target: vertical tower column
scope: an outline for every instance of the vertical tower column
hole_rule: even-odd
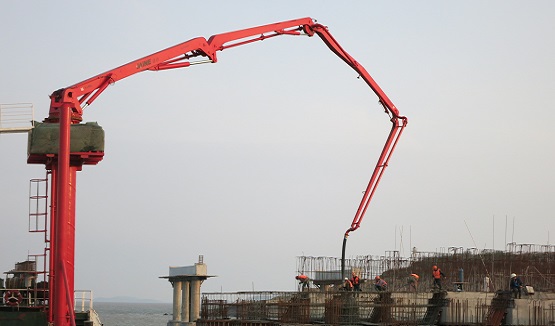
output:
[[[173,319],[174,321],[178,321],[182,320],[182,316],[181,314],[182,308],[182,300],[181,302],[182,294],[182,284],[183,282],[179,280],[175,280],[173,283]]]
[[[200,318],[200,295],[201,281],[197,279],[191,281],[191,306],[189,322],[193,322]]]
[[[55,247],[54,254],[55,279],[53,296],[56,300],[50,304],[53,311],[53,318],[56,326],[70,326],[70,321],[69,316],[73,313],[71,300],[74,293],[69,293],[70,289],[69,281],[73,279],[73,261],[70,267],[67,263],[71,255],[68,255],[68,251],[73,251],[74,246],[70,242],[73,237],[71,231],[73,224],[70,220],[70,214],[71,206],[69,202],[71,198],[70,179],[70,126],[71,122],[70,111],[70,107],[66,105],[60,108],[60,129],[58,158],[57,191],[57,205],[55,229],[56,238],[54,242]]]
[[[190,315],[190,282],[188,281],[184,281],[183,283],[182,296],[182,302],[181,321],[185,321],[185,322],[189,321]]]

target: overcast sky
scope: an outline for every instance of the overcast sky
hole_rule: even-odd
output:
[[[359,230],[350,235],[346,256],[383,255],[386,250],[399,250],[408,257],[411,245],[422,251],[439,251],[453,246],[503,249],[506,242],[542,244],[554,243],[555,130],[550,124],[555,118],[555,3],[551,1],[436,1],[252,1],[150,2],[146,1],[48,2],[0,1],[0,103],[33,102],[37,121],[48,115],[49,93],[189,39],[308,16],[327,26],[342,47],[367,69],[409,122]],[[128,296],[171,301],[171,284],[157,277],[167,275],[169,266],[193,265],[202,253],[210,274],[219,276],[204,283],[202,291],[295,290],[296,256],[341,256],[342,235],[351,223],[390,128],[390,122],[367,85],[317,38],[285,36],[219,52],[219,62],[170,71],[140,73],[111,85],[85,112],[84,121],[98,121],[106,133],[105,159],[96,166],[85,166],[77,178],[76,250],[75,289],[92,289],[97,297]],[[0,134],[0,271],[7,271],[29,254],[42,253],[42,236],[28,233],[28,180],[45,176],[44,165],[26,165],[26,134]]]

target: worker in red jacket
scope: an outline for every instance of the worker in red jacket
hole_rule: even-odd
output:
[[[353,290],[356,291],[361,291],[360,284],[360,280],[359,278],[353,270],[352,275],[351,282],[353,286]]]
[[[348,280],[350,279],[346,277],[344,280],[343,290],[348,291],[352,291],[353,289],[353,285],[351,281],[352,280]]]
[[[375,279],[374,286],[375,284],[375,289],[379,292],[386,291],[388,285],[386,281],[379,276],[376,276]]]

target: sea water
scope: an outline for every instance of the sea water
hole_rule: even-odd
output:
[[[94,302],[94,308],[97,312],[104,326],[166,326],[168,321],[172,319],[172,303],[121,303],[99,302]]]

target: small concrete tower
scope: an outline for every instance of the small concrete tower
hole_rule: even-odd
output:
[[[211,276],[207,276],[207,267],[203,260],[203,256],[199,254],[199,261],[192,266],[169,267],[169,276],[163,276],[160,278],[167,278],[173,287],[173,319],[168,322],[167,326],[180,326],[184,325],[191,326],[196,325],[196,321],[200,316],[200,290],[202,282]]]

